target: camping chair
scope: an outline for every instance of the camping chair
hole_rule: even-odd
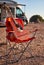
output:
[[[13,18],[13,17],[11,12],[8,6],[7,7],[5,3],[3,7],[5,8],[3,9],[5,9],[10,13],[11,17],[7,17],[6,20],[6,41],[7,45],[5,54],[3,55],[4,56],[0,55],[0,58],[6,58],[7,62],[7,63],[11,63],[18,62],[21,58],[23,55],[23,54],[33,39],[35,39],[35,35],[37,30],[36,30],[31,33],[30,34],[29,30],[25,30],[24,27],[23,21],[21,19],[15,18],[17,19]],[[12,50],[14,57],[11,61],[11,58],[9,61],[8,58],[9,56],[10,58],[9,54],[10,56]],[[23,51],[21,47],[19,50],[19,46],[16,45],[20,45],[20,43],[22,48],[23,46]],[[28,44],[25,46],[24,43]],[[12,42],[12,47],[11,45]],[[17,57],[18,57],[18,58],[17,59]]]
[[[15,44],[12,46],[10,45],[10,48],[9,51],[7,55],[9,55],[10,52],[11,52],[10,50],[13,50],[14,49],[15,52],[15,47],[14,46],[15,46],[15,44],[17,45],[17,44],[20,44],[20,43],[22,44],[23,43],[25,42],[25,43],[28,43],[26,47],[25,46],[23,51],[18,52],[17,54],[14,53],[13,55],[17,55],[17,54],[23,53],[20,56],[19,58],[16,59],[11,61],[11,64],[12,62],[18,62],[21,58],[24,52],[33,39],[35,39],[35,33],[36,33],[37,29],[31,33],[29,32],[29,30],[26,30],[23,28],[24,26],[23,23],[21,19],[14,19],[12,17],[9,17],[6,19],[6,33],[7,33],[6,37],[8,41],[6,42],[10,44],[11,41],[13,45],[13,42],[15,42]],[[20,27],[21,29],[19,30],[19,28],[18,27]],[[34,34],[32,35],[32,34]],[[16,44],[16,43],[18,43]],[[16,50],[16,51],[18,51]],[[15,23],[16,22],[16,23]],[[10,63],[10,62],[9,62]]]

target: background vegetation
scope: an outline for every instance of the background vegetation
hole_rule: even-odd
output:
[[[39,15],[33,15],[29,20],[29,22],[39,23],[40,22],[44,22],[44,19]]]

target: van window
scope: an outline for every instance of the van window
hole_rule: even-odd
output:
[[[17,7],[16,10],[16,15],[23,15],[23,13],[21,9]]]

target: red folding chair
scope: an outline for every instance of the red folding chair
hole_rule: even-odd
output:
[[[24,25],[21,19],[20,19],[17,18],[17,19],[14,19],[12,17],[9,17],[6,19],[6,33],[7,33],[6,37],[9,42],[7,42],[7,45],[9,43],[10,44],[10,48],[7,50],[9,52],[6,54],[7,57],[13,49],[16,53],[13,54],[14,56],[15,57],[14,60],[10,60],[8,61],[10,63],[16,62],[20,60],[25,50],[26,50],[26,48],[28,47],[32,40],[35,38],[35,34],[37,30],[34,31],[34,32],[30,33],[29,30],[26,30],[24,29]],[[24,47],[24,49],[23,50],[19,49],[15,51],[15,49],[18,49],[16,47],[13,46],[18,45],[16,43],[21,43],[19,45],[21,44],[21,47]],[[16,56],[21,53],[21,54],[19,58],[16,58]],[[12,42],[13,45],[13,42],[15,42],[15,44],[12,46],[11,45],[10,42]],[[23,46],[24,43],[27,43],[27,46],[25,47],[25,45]],[[21,28],[20,31],[19,28]],[[18,47],[19,48],[19,47]],[[9,51],[8,50],[9,50]],[[10,61],[10,62],[9,61]]]
[[[4,56],[0,55],[0,59],[4,59],[3,58],[6,60],[6,64],[3,65],[7,65],[8,62],[8,64],[12,63],[12,64],[19,61],[21,58],[23,54],[33,39],[35,39],[35,34],[37,30],[33,31],[35,32],[30,33],[29,30],[25,30],[24,27],[23,21],[21,19],[15,18],[17,19],[13,18],[13,16],[6,18],[6,38],[7,40],[6,41],[7,45],[5,53],[2,55]],[[7,7],[4,3],[5,6],[3,7],[10,13],[11,13],[8,6]],[[14,59],[8,57],[11,57],[11,55],[15,57],[12,58]],[[24,45],[25,42],[27,45]],[[15,44],[18,43],[20,44]],[[12,46],[11,44],[12,42]],[[11,15],[12,15],[13,14],[11,14]],[[13,45],[13,43],[14,43],[14,44]],[[11,54],[11,52],[12,52],[12,53]],[[12,54],[13,52],[13,55]]]

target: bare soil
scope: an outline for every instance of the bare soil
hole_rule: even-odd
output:
[[[32,41],[31,44],[29,44],[28,48],[25,51],[21,58],[19,61],[15,63],[14,61],[20,57],[21,53],[19,53],[21,51],[22,52],[23,49],[26,47],[27,43],[22,43],[22,44],[20,43],[20,44],[17,44],[14,46],[15,49],[12,49],[12,51],[9,54],[8,56],[5,56],[5,57],[1,57],[2,56],[5,55],[6,53],[9,52],[9,49],[10,49],[10,45],[8,44],[8,46],[7,45],[1,45],[1,44],[5,44],[6,43],[6,31],[5,30],[6,28],[0,28],[0,65],[44,65],[44,23],[37,23],[37,24],[32,23],[32,24],[30,23],[30,24],[28,24],[27,26],[25,26],[25,29],[28,29],[29,31],[35,30],[35,29],[38,29],[38,31],[36,32],[36,35],[35,35],[36,38]],[[11,47],[14,45],[14,43],[11,43]],[[14,55],[13,52],[16,53],[16,55],[15,56],[13,56]],[[17,51],[15,51],[18,48],[18,50]],[[13,60],[13,61],[10,61],[10,60]],[[16,48],[16,47],[18,47]],[[7,48],[9,48],[7,49]],[[8,43],[8,42],[7,42]],[[18,53],[19,53],[19,54]],[[17,54],[18,54],[18,55]]]

